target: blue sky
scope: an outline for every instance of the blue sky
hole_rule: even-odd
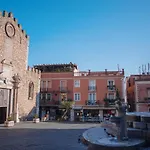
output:
[[[78,64],[80,70],[85,70],[90,69],[94,71],[105,70],[103,69],[113,70],[117,70],[117,64],[119,64],[120,68],[124,68],[127,75],[133,73],[138,73],[138,67],[143,64],[147,64],[150,60],[150,0],[42,0],[27,0],[23,1],[15,0],[17,1],[8,0],[6,1],[1,1],[0,10],[11,11],[26,31],[30,37],[29,65],[49,63],[67,63],[72,62]]]

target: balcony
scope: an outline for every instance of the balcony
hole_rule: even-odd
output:
[[[42,88],[41,87],[40,92],[47,92],[47,88]]]
[[[96,91],[96,86],[88,86],[88,90],[91,91]]]
[[[150,103],[150,97],[145,97],[144,99],[145,101],[149,101]]]
[[[96,101],[90,100],[86,100],[85,103],[85,105],[92,105],[92,106],[96,105],[100,105],[100,100],[94,100]]]
[[[105,104],[105,106],[114,106],[115,104],[116,99],[105,98],[104,100]]]
[[[61,92],[65,92],[63,93],[68,92],[68,88],[66,87],[59,87],[59,91]]]
[[[116,86],[114,85],[108,85],[107,88],[109,91],[116,91]]]
[[[51,100],[41,99],[40,102],[40,106],[56,106],[60,105],[60,101],[56,100]]]

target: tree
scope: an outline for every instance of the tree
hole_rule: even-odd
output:
[[[61,103],[61,107],[65,109],[65,111],[61,118],[62,121],[66,115],[72,107],[72,105],[75,103],[72,101],[62,101]]]
[[[116,100],[120,100],[121,101],[119,90],[117,88],[116,93]]]

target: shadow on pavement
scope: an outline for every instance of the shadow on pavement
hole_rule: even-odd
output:
[[[30,128],[17,128],[14,127],[10,128],[0,128],[0,150],[85,150],[88,148],[78,142],[78,140],[79,136],[87,129],[51,129],[53,128],[39,129],[41,128],[36,129],[32,127]],[[32,125],[33,124],[29,123],[30,124]]]

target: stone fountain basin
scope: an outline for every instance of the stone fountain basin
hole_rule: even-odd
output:
[[[120,148],[133,148],[138,147],[143,145],[145,141],[140,139],[130,139],[123,141],[117,141],[117,139],[115,138],[110,138],[106,137],[108,138],[104,138],[97,140],[97,142],[96,143],[102,146],[108,147],[112,148],[110,147],[114,148],[114,147],[119,149]]]
[[[95,128],[89,129],[84,132],[82,136],[83,136],[84,141],[83,144],[85,144],[85,143],[89,146],[91,146],[91,149],[94,150],[122,150],[120,149],[127,150],[137,150],[137,148],[140,148],[145,142],[145,140],[137,139],[135,138],[124,141],[117,141],[116,138],[109,137],[106,133],[105,131],[104,133],[104,128],[101,127],[97,128],[99,127]]]

